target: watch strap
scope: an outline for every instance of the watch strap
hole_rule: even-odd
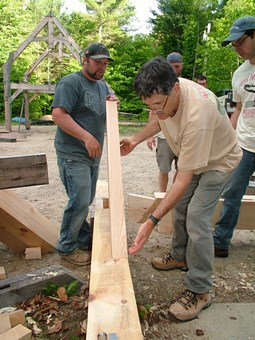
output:
[[[156,218],[156,217],[151,214],[147,217],[154,223],[155,227],[156,226],[160,223],[160,220]]]

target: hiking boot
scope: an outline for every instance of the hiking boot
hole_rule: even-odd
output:
[[[168,254],[161,258],[152,258],[151,263],[154,268],[161,270],[168,270],[179,269],[185,271],[189,270],[188,269],[187,263],[184,261],[178,261],[173,258],[170,252],[169,254]]]
[[[215,246],[214,249],[215,253],[215,257],[227,258],[229,253],[229,250],[227,249],[219,248]]]
[[[182,321],[186,321],[194,319],[202,310],[210,306],[210,305],[212,301],[211,294],[209,293],[202,293],[204,294],[195,293],[189,290],[185,290],[176,301],[176,302],[171,305],[170,304],[169,310],[172,315],[177,319]]]
[[[63,259],[73,264],[82,266],[89,265],[91,262],[91,257],[89,253],[85,251],[80,250],[76,250],[76,251],[70,254],[65,255],[61,255],[62,259]]]

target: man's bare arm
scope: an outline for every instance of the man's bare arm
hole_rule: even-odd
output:
[[[234,129],[236,129],[237,123],[242,107],[242,106],[241,102],[237,102],[239,103],[236,103],[236,106],[234,111],[231,116],[230,120],[232,125]]]

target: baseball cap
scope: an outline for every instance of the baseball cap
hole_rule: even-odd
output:
[[[100,43],[94,43],[90,45],[85,49],[84,54],[87,57],[97,60],[97,59],[106,58],[110,60],[110,61],[114,61],[113,60],[110,56],[109,52],[107,48],[104,44]]]
[[[232,25],[230,29],[229,36],[223,40],[221,44],[222,46],[226,46],[232,41],[237,40],[248,30],[255,29],[255,17],[253,16],[244,16],[244,17],[237,19]]]
[[[167,56],[166,61],[169,63],[173,63],[177,62],[182,63],[182,55],[180,53],[176,52],[173,52],[171,53]]]

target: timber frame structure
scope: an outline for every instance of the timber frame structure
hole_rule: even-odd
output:
[[[47,84],[35,84],[29,83],[29,79],[32,73],[45,57],[58,57],[60,60],[64,57],[74,57],[80,63],[81,61],[82,51],[78,44],[73,39],[62,25],[51,12],[41,20],[37,26],[24,41],[14,52],[10,52],[8,59],[3,66],[4,80],[4,92],[5,114],[5,123],[7,131],[11,131],[11,115],[12,117],[11,103],[19,94],[23,93],[24,97],[24,101],[25,123],[26,129],[30,129],[29,114],[29,105],[36,97],[40,93],[55,93],[55,85],[49,83]],[[47,41],[47,46],[45,49],[33,63],[28,70],[24,73],[22,82],[14,83],[10,81],[11,77],[11,69],[13,63],[31,42],[43,42]],[[39,36],[39,34],[45,27],[49,33],[45,36]],[[71,54],[67,54],[63,52],[64,45],[69,50]],[[54,36],[54,30],[58,34]],[[33,95],[29,97],[29,93],[33,93]],[[15,90],[13,94],[11,90]]]

